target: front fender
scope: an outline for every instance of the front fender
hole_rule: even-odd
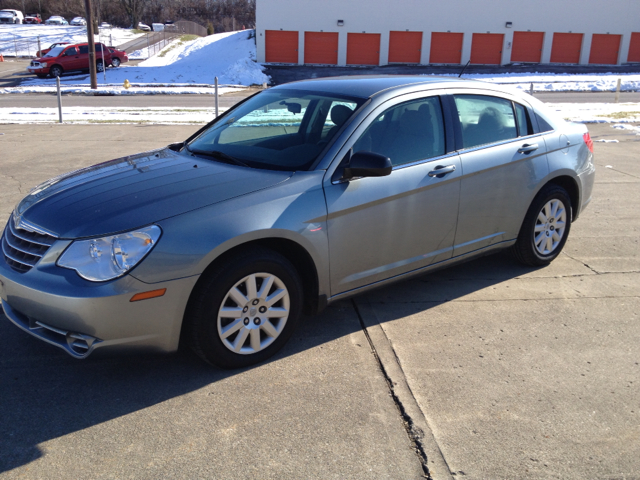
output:
[[[235,247],[261,239],[286,239],[297,243],[308,252],[316,267],[318,274],[318,283],[321,294],[328,291],[328,240],[326,228],[326,205],[321,183],[324,172],[301,172],[295,174],[289,182],[170,218],[158,223],[164,232],[153,252],[131,273],[135,278],[147,283],[154,283],[201,274],[216,258]]]

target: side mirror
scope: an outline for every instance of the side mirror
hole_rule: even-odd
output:
[[[373,152],[360,151],[351,156],[349,164],[344,170],[343,179],[350,179],[356,177],[376,177],[387,176],[391,174],[393,167],[390,158]]]

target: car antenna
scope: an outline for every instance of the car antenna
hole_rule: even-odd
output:
[[[470,64],[470,59],[463,68],[459,75],[458,74],[458,78],[460,78],[466,69],[469,64]]]

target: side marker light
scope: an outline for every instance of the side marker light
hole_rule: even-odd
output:
[[[167,290],[168,289],[164,288],[162,289],[161,289],[145,292],[135,294],[130,300],[130,302],[132,302],[144,300],[163,296]]]

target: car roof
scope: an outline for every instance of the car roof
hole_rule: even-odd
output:
[[[423,75],[355,75],[353,76],[342,76],[303,80],[281,85],[273,88],[294,89],[340,94],[348,96],[367,98],[386,91],[413,86],[432,89],[455,86],[457,84],[461,86],[484,88],[489,87],[486,83],[454,77]]]

